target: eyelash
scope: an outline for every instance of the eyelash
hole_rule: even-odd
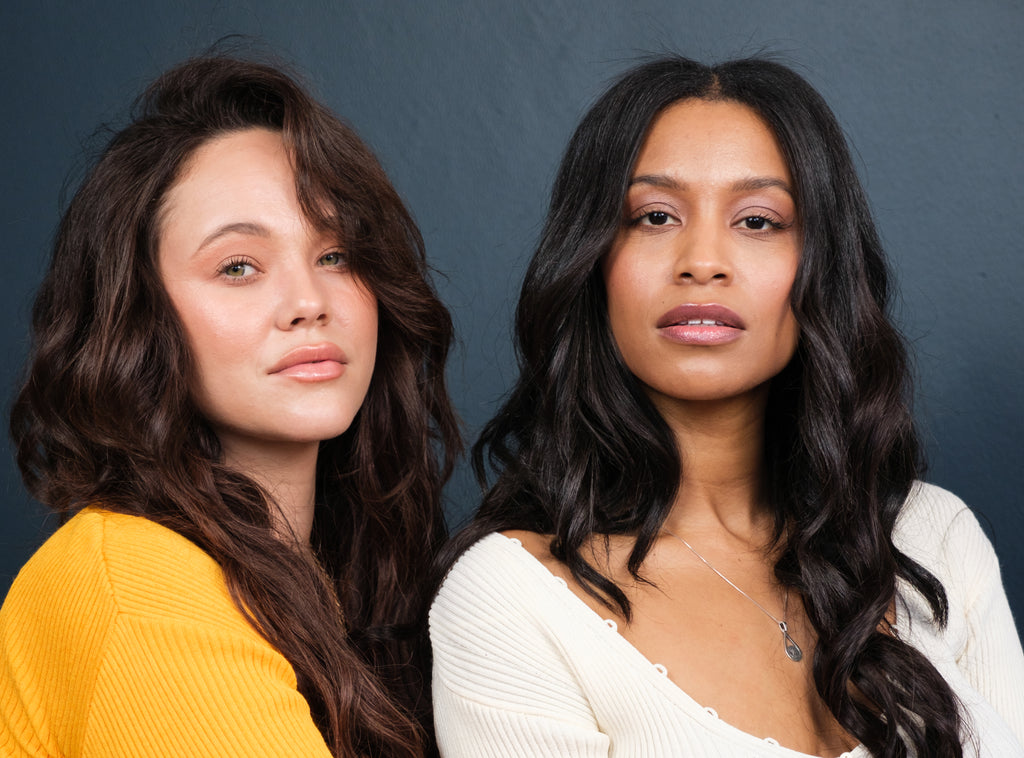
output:
[[[219,268],[219,274],[225,278],[231,280],[235,283],[240,283],[250,278],[252,274],[244,274],[234,276],[229,273],[231,269],[238,267],[247,267],[255,269],[254,264],[248,259],[243,257],[231,258]],[[346,254],[341,250],[330,250],[319,257],[317,260],[318,265],[343,269],[347,268],[348,264],[348,259]],[[338,257],[337,263],[323,263],[324,259],[332,255]]]
[[[788,228],[792,225],[774,219],[764,214],[753,214],[741,218],[738,223],[743,223],[754,220],[759,220],[763,221],[773,230],[783,230]],[[767,231],[767,229],[748,229],[748,231],[760,232]]]
[[[740,218],[737,223],[743,223],[755,220],[762,220],[772,230],[778,231],[787,229],[792,225],[778,220],[766,214],[752,214]],[[675,218],[671,214],[666,211],[660,210],[647,210],[631,217],[629,221],[629,226],[640,226],[645,219],[649,219],[654,215],[664,216],[667,220]],[[655,224],[647,224],[652,227],[670,226],[672,224],[667,223]],[[768,231],[768,229],[748,229],[748,231],[757,232],[761,232]]]
[[[339,249],[326,251],[318,260],[318,264],[322,262],[327,256],[333,255],[338,257],[338,262],[335,264],[326,264],[339,268],[347,268],[349,262],[348,257],[345,252]]]
[[[643,221],[655,215],[664,216],[666,221],[676,218],[666,211],[657,209],[651,210],[647,210],[641,209],[641,211],[630,218],[629,223],[630,226],[637,226],[641,225]],[[652,227],[667,226],[672,225],[668,223],[657,224],[647,224]]]
[[[236,276],[229,274],[230,269],[237,267],[246,267],[255,268],[250,260],[241,257],[237,258],[232,258],[222,265],[219,271],[221,275],[226,278],[240,281],[248,278],[248,275]]]

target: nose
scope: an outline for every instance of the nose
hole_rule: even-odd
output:
[[[697,218],[691,220],[684,232],[678,236],[674,276],[675,281],[699,284],[708,284],[718,282],[725,283],[732,279],[732,268],[728,247],[728,229],[724,229],[713,219],[704,220]]]
[[[316,271],[302,265],[282,272],[282,294],[278,317],[278,327],[285,330],[299,327],[328,323],[330,319],[326,286],[323,276],[318,276]]]

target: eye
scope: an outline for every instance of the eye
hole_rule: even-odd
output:
[[[342,267],[346,266],[348,262],[348,258],[346,254],[339,250],[331,250],[320,257],[317,262],[319,266],[336,267]]]
[[[743,217],[737,222],[740,227],[747,230],[754,231],[780,230],[789,226],[782,222],[768,217],[764,215],[757,214]]]
[[[243,279],[255,273],[256,271],[253,265],[245,260],[239,259],[229,261],[221,268],[220,273],[225,276],[232,279]]]
[[[649,226],[670,226],[679,224],[679,220],[667,212],[662,210],[650,210],[632,218],[632,225]]]

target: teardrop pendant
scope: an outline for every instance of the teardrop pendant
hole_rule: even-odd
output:
[[[784,638],[784,648],[787,655],[792,662],[798,662],[802,660],[803,655],[801,649],[788,632],[787,624],[783,621],[778,624]]]
[[[763,606],[725,576],[685,540],[662,526],[661,531],[679,541],[715,574],[757,607],[763,613],[778,625],[783,635],[784,649],[788,658],[794,662],[801,662],[803,655],[802,650],[789,633],[786,621],[781,621]],[[784,619],[788,614],[789,588],[786,586],[783,615]]]

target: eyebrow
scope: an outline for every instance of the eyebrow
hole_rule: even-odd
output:
[[[742,192],[776,187],[781,189],[791,195],[793,194],[791,187],[784,180],[774,177],[753,177],[735,182],[732,186],[733,191]]]
[[[784,181],[776,177],[764,176],[766,177],[752,177],[736,181],[731,186],[731,192],[744,192],[777,187],[793,196],[792,188]],[[637,175],[630,180],[629,185],[631,187],[637,184],[643,184],[666,189],[677,190],[688,190],[688,184],[677,180],[667,175],[658,174]]]
[[[239,234],[267,238],[271,237],[271,233],[266,227],[254,222],[234,222],[219,227],[206,237],[203,240],[196,249],[196,254],[215,241],[230,234]]]

